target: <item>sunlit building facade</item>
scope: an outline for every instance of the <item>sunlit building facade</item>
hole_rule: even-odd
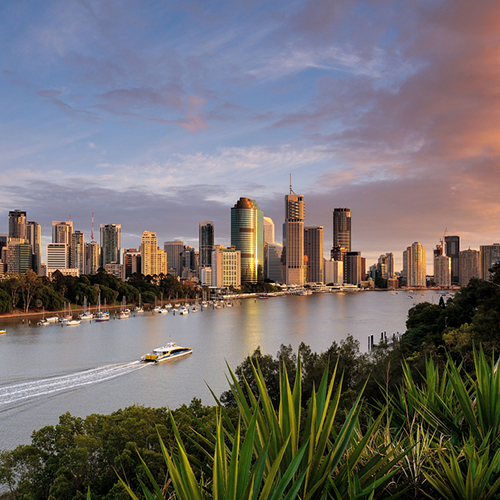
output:
[[[426,287],[426,252],[424,247],[419,242],[415,242],[403,252],[403,272],[406,276],[407,287]]]
[[[212,270],[211,275],[212,283],[212,287],[217,288],[227,288],[232,287],[238,289],[241,285],[241,251],[237,250],[233,247],[227,248],[221,245],[215,245],[212,254]]]
[[[148,231],[144,231],[141,238],[141,271],[144,276],[160,276],[161,274],[166,275],[168,271],[167,255],[165,251],[158,248],[158,242],[156,233]]]
[[[451,276],[452,262],[451,258],[445,255],[440,255],[434,258],[434,281],[436,286],[440,287],[447,288],[451,286]]]
[[[241,283],[255,283],[264,279],[264,251],[263,228],[263,213],[255,201],[249,198],[241,197],[231,210],[231,246],[241,252]]]

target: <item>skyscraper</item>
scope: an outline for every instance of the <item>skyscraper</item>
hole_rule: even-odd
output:
[[[32,220],[27,223],[27,242],[31,245],[32,253],[32,268],[39,276],[41,273],[41,226]]]
[[[27,238],[27,229],[26,212],[18,209],[13,211],[9,211],[9,238],[23,239],[23,240]]]
[[[484,245],[480,246],[480,270],[482,280],[491,281],[491,274],[489,271],[496,263],[500,261],[500,243],[495,243],[491,245]]]
[[[72,247],[73,221],[52,221],[52,243],[59,243],[67,245],[66,250],[68,253],[67,260],[67,264],[66,268],[70,268],[74,266],[71,261]]]
[[[105,268],[106,264],[110,264],[114,263],[119,264],[121,263],[121,224],[101,224],[100,229],[101,262],[101,267]]]
[[[249,198],[241,197],[231,210],[231,245],[237,250],[241,251],[241,283],[255,283],[259,281],[263,281],[264,252],[263,229],[263,213],[255,201]]]
[[[347,253],[351,251],[351,210],[348,208],[335,208],[333,214],[333,247],[344,247]]]
[[[95,241],[91,241],[85,245],[85,270],[86,274],[96,274],[99,268],[100,264],[100,248],[99,244]]]
[[[459,267],[459,282],[460,286],[467,286],[471,278],[480,278],[480,268],[479,264],[480,258],[480,251],[468,249],[460,252]]]
[[[434,258],[434,281],[436,286],[443,287],[450,287],[451,283],[451,258],[444,255],[440,255]]]
[[[265,243],[275,243],[275,225],[272,219],[268,217],[264,216],[263,219],[264,242]]]
[[[72,267],[79,269],[79,274],[82,275],[86,273],[86,264],[85,245],[84,234],[80,231],[75,231],[72,235],[71,255],[71,259]]]
[[[309,226],[304,228],[304,253],[307,257],[307,272],[306,276],[307,282],[316,283],[324,283],[324,268],[323,245],[323,226]]]
[[[164,249],[167,255],[168,262],[170,267],[173,271],[175,275],[181,277],[183,268],[183,256],[184,244],[181,239],[175,239],[177,240],[164,242]]]
[[[406,273],[407,282],[407,286],[414,287],[426,287],[426,255],[425,248],[418,242],[414,242],[403,254],[403,272]]]
[[[460,240],[459,236],[445,236],[445,255],[451,258],[451,285],[459,285],[459,268],[460,246]]]
[[[161,261],[158,260],[158,242],[156,232],[144,231],[141,237],[141,273],[145,276],[151,276],[163,274],[167,274],[167,270],[161,268]]]
[[[304,196],[295,194],[290,188],[291,193],[285,196],[285,222],[283,228],[283,238],[285,257],[285,284],[302,286],[305,280],[304,271],[305,267],[304,260],[304,231],[305,209]]]
[[[200,267],[211,267],[212,251],[214,247],[214,225],[212,221],[201,221],[199,224],[199,245],[200,263]]]

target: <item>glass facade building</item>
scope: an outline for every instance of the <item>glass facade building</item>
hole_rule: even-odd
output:
[[[241,283],[255,283],[264,279],[264,249],[263,226],[263,212],[259,207],[255,201],[242,196],[231,210],[231,245],[237,250],[241,251]]]

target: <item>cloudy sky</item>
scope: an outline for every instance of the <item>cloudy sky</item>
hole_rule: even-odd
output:
[[[138,247],[142,230],[156,231],[160,242],[180,238],[197,248],[199,220],[214,220],[217,243],[230,244],[230,209],[240,196],[252,197],[276,224],[279,242],[284,214],[284,195],[288,193],[291,172],[294,192],[306,196],[306,225],[324,225],[326,252],[332,245],[332,212],[335,207],[348,207],[352,210],[353,250],[360,250],[371,265],[381,253],[394,252],[400,266],[402,251],[416,240],[426,246],[428,259],[443,233],[460,235],[462,249],[500,241],[500,2],[488,0],[396,1],[303,0],[269,1],[125,1],[19,0],[0,3],[0,233],[8,232],[8,210],[19,209],[42,225],[43,243],[50,241],[52,220],[69,220],[90,240],[91,214],[95,213],[96,240],[100,223],[121,223],[123,247]]]

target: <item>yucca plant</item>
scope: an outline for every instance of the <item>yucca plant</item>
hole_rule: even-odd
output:
[[[295,382],[292,389],[285,368],[280,371],[280,401],[278,411],[274,408],[266,389],[264,378],[258,364],[252,365],[258,393],[254,395],[247,381],[241,387],[233,372],[229,369],[231,386],[239,412],[239,422],[234,426],[226,410],[216,398],[219,408],[216,432],[198,436],[196,443],[205,454],[206,460],[201,462],[189,457],[173,419],[172,420],[177,446],[176,450],[169,452],[161,444],[176,497],[183,500],[212,499],[289,499],[336,498],[369,499],[376,493],[377,498],[396,498],[403,487],[394,485],[392,493],[387,487],[398,470],[403,454],[396,443],[374,445],[381,426],[382,414],[370,424],[364,435],[360,433],[358,422],[362,393],[358,396],[338,433],[332,432],[341,394],[341,382],[334,394],[334,375],[329,383],[326,369],[317,391],[314,389],[303,420],[301,402],[301,366],[298,360]],[[153,487],[151,491],[143,484],[143,490],[147,499],[162,498],[163,492],[147,471]]]

